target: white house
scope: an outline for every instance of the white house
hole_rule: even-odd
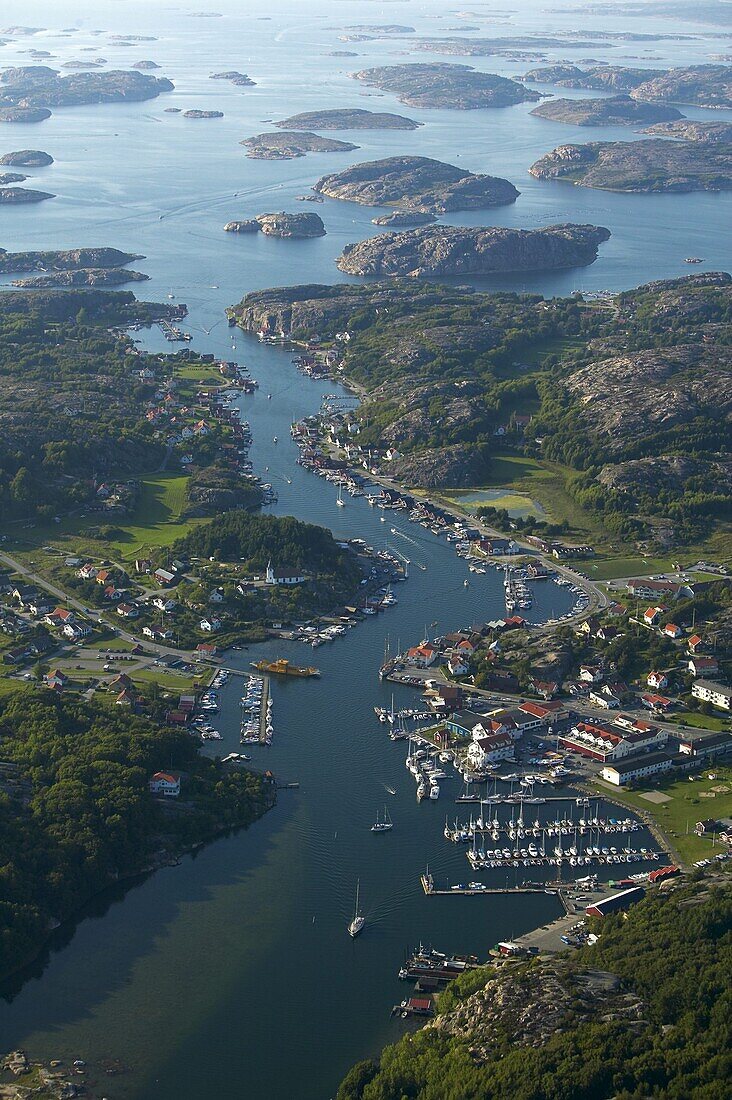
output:
[[[602,681],[603,677],[603,672],[598,666],[592,665],[583,665],[580,666],[579,675],[579,679],[584,682],[591,683],[598,683]]]
[[[646,681],[648,686],[658,690],[665,689],[668,685],[668,678],[666,674],[662,672],[652,671],[648,676]]]
[[[171,612],[175,608],[176,604],[175,600],[167,599],[163,596],[157,596],[153,598],[152,603],[154,607],[167,614]]]
[[[472,742],[468,750],[468,759],[473,767],[482,768],[489,764],[514,758],[514,742],[508,734],[489,734]]]
[[[180,776],[174,773],[162,772],[155,772],[149,781],[149,789],[152,794],[167,797],[178,797],[180,794]]]
[[[219,619],[215,618],[207,619],[209,618],[205,618],[200,621],[199,626],[202,631],[207,632],[214,632],[221,628],[221,623]]]
[[[223,592],[220,588],[216,588],[211,591],[209,598],[209,602],[214,603],[219,603],[223,602],[224,597]]]

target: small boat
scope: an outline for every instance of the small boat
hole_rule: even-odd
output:
[[[395,796],[397,791],[393,788],[389,786],[385,786],[385,789],[389,795]]]
[[[345,503],[342,497],[342,489],[339,485],[337,500],[336,498],[336,506],[343,508],[345,507]]]
[[[359,904],[360,881],[357,881],[354,915],[348,926],[348,933],[353,939],[361,932],[365,924],[365,917],[361,914]]]
[[[388,831],[393,828],[393,823],[390,818],[387,807],[385,805],[384,810],[385,811],[383,820],[381,820],[377,813],[377,820],[371,827],[371,831],[374,833],[378,833]]]
[[[469,587],[469,582],[468,578],[465,578],[463,582],[464,587]]]

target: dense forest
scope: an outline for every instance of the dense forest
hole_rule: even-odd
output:
[[[271,805],[271,787],[250,772],[227,770],[201,754],[189,734],[101,702],[88,703],[29,687],[4,698],[0,709],[0,977],[12,971],[38,952],[54,924],[71,916],[84,901],[114,881],[148,868],[162,849],[172,854],[225,828],[249,824]],[[176,769],[183,777],[181,797],[174,813],[167,812],[148,791],[149,776],[160,769]]]
[[[299,521],[290,516],[280,517],[235,511],[226,514],[211,522],[199,525],[175,543],[173,550],[178,556],[193,557],[240,563],[242,573],[253,570],[263,571],[271,560],[274,569],[291,569],[313,574],[333,574],[340,572],[354,576],[355,562],[352,555],[337,544],[328,529]]]
[[[443,996],[439,1021],[385,1049],[379,1061],[361,1062],[350,1071],[338,1090],[338,1100],[506,1100],[596,1100],[601,1097],[632,1100],[654,1096],[660,1100],[725,1100],[729,1096],[732,1007],[732,884],[728,875],[677,887],[670,896],[654,894],[628,912],[596,922],[599,942],[553,962],[508,963],[497,973],[488,969],[459,978]],[[555,1014],[559,1008],[560,1024],[540,1036],[542,1015]],[[608,987],[592,1001],[587,991],[593,984]],[[620,980],[615,989],[610,974]]]
[[[126,353],[126,342],[113,334],[109,329],[165,314],[167,306],[138,302],[130,292],[62,291],[10,291],[0,295],[0,507],[8,518],[49,517],[67,508],[86,504],[94,497],[94,485],[112,476],[121,480],[158,467],[166,449],[144,417],[146,403],[155,391],[154,382],[140,380],[137,372],[147,364],[146,357]]]

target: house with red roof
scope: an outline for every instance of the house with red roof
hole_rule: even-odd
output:
[[[677,624],[671,623],[666,623],[662,629],[662,633],[666,636],[674,640],[682,637],[683,633],[682,629]]]
[[[176,773],[159,771],[153,774],[149,782],[149,789],[152,794],[167,797],[179,797],[181,786],[180,776]]]
[[[665,689],[668,685],[669,681],[666,673],[662,671],[652,671],[648,676],[646,682],[649,687],[661,690]]]
[[[687,641],[687,647],[690,653],[695,654],[703,645],[703,640],[701,636],[697,634],[693,634]]]
[[[435,661],[438,655],[438,651],[428,643],[426,644],[413,647],[407,650],[406,657],[406,662],[414,667],[425,668],[430,667]]]
[[[719,670],[718,661],[716,657],[706,656],[694,656],[689,659],[688,665],[688,669],[695,678],[716,674]]]

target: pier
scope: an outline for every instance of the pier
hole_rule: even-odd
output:
[[[561,892],[558,886],[541,886],[491,887],[480,885],[458,885],[441,888],[435,886],[432,876],[428,874],[422,874],[420,879],[424,892],[427,896],[463,896],[484,895],[546,894],[557,895]]]
[[[268,676],[262,676],[262,692],[259,723],[260,727],[259,734],[259,744],[266,744],[267,735],[266,731],[267,721],[267,707],[270,691],[270,681]]]

